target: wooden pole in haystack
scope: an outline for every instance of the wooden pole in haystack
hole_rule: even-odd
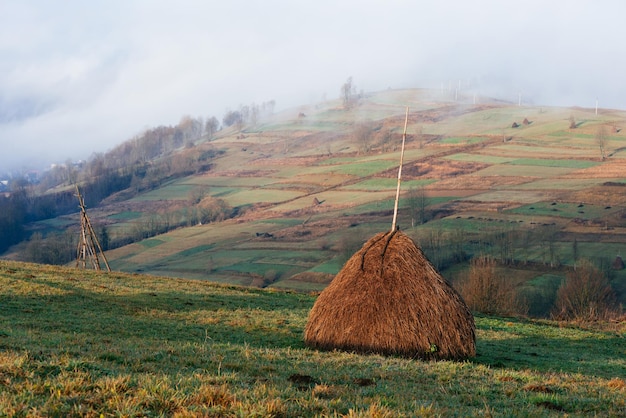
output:
[[[399,168],[398,173],[398,177],[396,195],[395,200],[393,217],[391,231],[392,232],[396,230],[396,226],[398,207],[400,190],[401,182],[401,177],[403,162],[403,158],[406,138],[408,119],[409,108],[407,105],[406,110],[404,128],[402,140],[401,152]]]
[[[79,206],[81,210],[81,228],[77,252],[76,267],[82,266],[83,269],[86,268],[87,259],[88,257],[92,265],[95,270],[101,270],[99,255],[100,254],[108,271],[111,271],[110,267],[87,214],[84,199],[81,194],[77,184],[76,187],[76,195],[79,201]]]

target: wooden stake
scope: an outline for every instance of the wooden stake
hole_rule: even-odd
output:
[[[85,270],[87,258],[90,259],[92,266],[95,270],[101,270],[98,252],[102,255],[104,263],[108,271],[111,271],[108,261],[97,238],[97,236],[87,215],[84,200],[79,190],[78,185],[76,185],[76,195],[79,201],[79,206],[81,210],[81,231],[77,251],[76,267],[79,267],[79,263]]]
[[[396,231],[396,224],[398,208],[400,190],[401,180],[401,175],[403,163],[403,159],[406,137],[407,128],[408,120],[409,107],[407,105],[406,109],[404,129],[403,133],[401,151],[400,161],[398,173],[398,178],[396,194],[394,208],[393,218],[391,232]]]

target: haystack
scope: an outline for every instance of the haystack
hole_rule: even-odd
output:
[[[351,257],[330,284],[320,295],[310,313],[305,330],[305,343],[312,348],[329,350],[338,349],[363,353],[376,353],[420,358],[459,359],[475,356],[475,326],[472,314],[460,296],[437,271],[409,236],[397,230],[376,235]]]

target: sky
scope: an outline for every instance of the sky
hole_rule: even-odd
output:
[[[95,152],[103,152],[151,127],[177,124],[184,115],[219,118],[241,105],[276,100],[276,111],[338,97],[341,85],[351,76],[357,89],[367,92],[395,88],[432,88],[461,83],[482,94],[515,102],[520,92],[526,105],[595,107],[626,109],[625,58],[624,52],[626,4],[623,0],[509,0],[443,0],[439,1],[395,0],[179,0],[175,1],[151,0],[0,0],[0,172],[41,168],[50,164],[87,158]]]

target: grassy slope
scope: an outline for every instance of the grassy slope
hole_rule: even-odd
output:
[[[626,142],[626,130],[610,132],[607,147],[610,158],[602,163],[594,136],[599,125],[621,127],[626,121],[625,112],[603,111],[598,115],[584,109],[522,107],[491,103],[475,105],[437,101],[438,93],[421,90],[388,90],[369,95],[349,112],[332,102],[301,108],[306,118],[297,118],[299,110],[277,115],[274,120],[240,133],[225,129],[211,141],[197,146],[212,146],[222,151],[209,172],[180,179],[141,195],[114,210],[103,210],[99,220],[98,208],[89,211],[94,224],[109,223],[112,235],[150,223],[160,213],[152,204],[161,209],[181,203],[196,186],[209,187],[210,193],[234,206],[258,206],[245,217],[237,220],[180,229],[151,240],[111,251],[108,255],[113,269],[244,284],[251,284],[255,275],[278,274],[278,287],[291,287],[290,275],[322,270],[335,274],[342,265],[338,261],[346,240],[354,236],[366,238],[390,225],[399,150],[391,147],[383,151],[379,146],[366,155],[357,153],[359,146],[351,136],[354,122],[372,121],[395,132],[394,141],[399,140],[406,105],[411,106],[410,134],[439,135],[420,145],[411,135],[406,147],[403,191],[423,185],[433,204],[428,209],[452,211],[448,216],[411,229],[412,236],[422,236],[456,218],[483,219],[506,216],[523,230],[539,223],[555,223],[566,232],[576,233],[580,242],[590,242],[588,255],[603,254],[610,258],[623,251],[626,198],[620,187],[602,187],[605,182],[624,183],[626,179],[626,154],[620,151]],[[400,201],[399,223],[406,231],[411,223],[405,200]],[[543,262],[540,245],[527,249],[534,262]],[[60,229],[77,223],[76,217],[57,221]],[[271,240],[257,238],[257,232],[270,232],[277,237]],[[570,116],[574,116],[580,127],[568,129]],[[521,124],[525,117],[532,123],[512,129],[512,121]],[[331,223],[322,234],[314,233],[317,227]],[[564,241],[557,246],[568,249],[572,243]],[[298,289],[306,289],[306,282],[297,282]],[[602,243],[594,238],[597,233],[603,233]],[[560,260],[568,260],[569,254],[561,254]],[[313,198],[324,202],[314,207]],[[319,289],[319,284],[311,283],[310,289]],[[601,226],[614,228],[602,231]],[[41,227],[54,228],[50,223]]]
[[[337,352],[316,352],[303,347],[302,332],[315,296],[215,285],[204,282],[118,273],[107,274],[0,261],[0,415],[13,416],[350,416],[560,416],[624,416],[626,412],[626,329],[590,330],[558,326],[554,323],[477,316],[477,358],[466,362],[429,362]]]

